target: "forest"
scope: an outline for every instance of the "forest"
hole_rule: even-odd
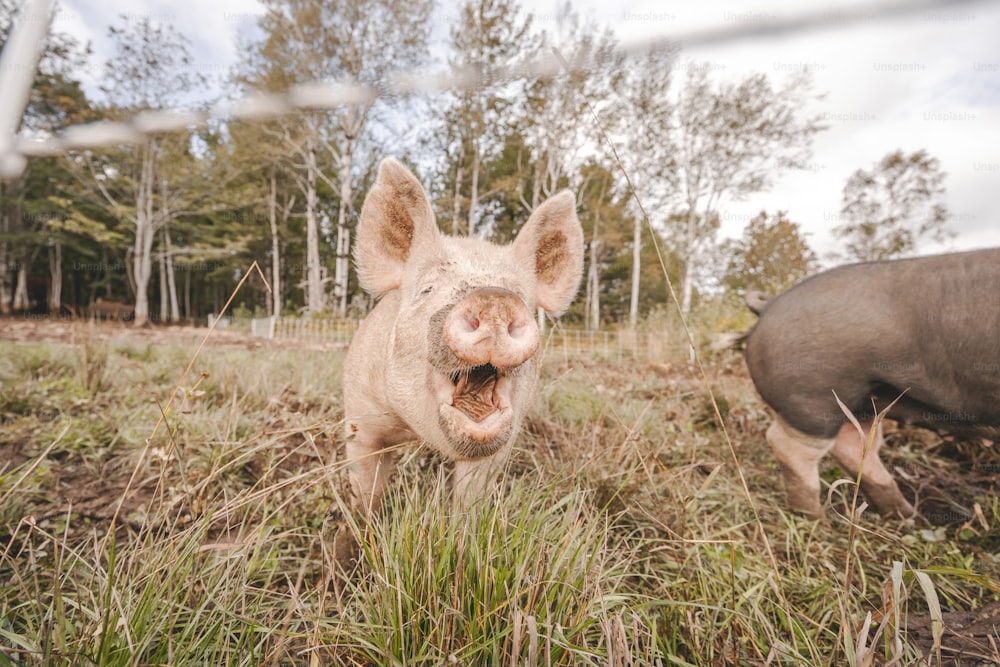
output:
[[[469,0],[450,16],[444,55],[431,59],[433,0],[265,0],[253,38],[244,37],[239,64],[223,76],[209,78],[192,55],[192,44],[161,17],[131,13],[107,27],[117,53],[101,66],[101,95],[87,96],[79,74],[93,65],[91,49],[68,35],[50,30],[19,135],[43,141],[79,124],[142,120],[162,110],[201,112],[225,102],[265,95],[288,98],[312,83],[355,86],[373,93],[334,107],[300,105],[256,121],[216,118],[144,134],[124,145],[68,147],[56,155],[31,158],[21,176],[0,182],[0,313],[51,317],[122,316],[137,323],[195,323],[218,311],[255,261],[268,281],[249,280],[234,303],[237,316],[359,317],[373,302],[359,287],[350,257],[352,230],[380,159],[391,154],[414,168],[430,194],[440,227],[445,232],[508,242],[538,203],[564,187],[574,191],[586,238],[585,281],[565,323],[589,329],[631,326],[669,303],[672,285],[682,313],[700,304],[735,298],[748,289],[779,291],[818,269],[821,259],[784,210],[759,211],[736,241],[718,239],[719,222],[732,202],[769,188],[779,174],[809,165],[813,140],[824,128],[809,70],[727,77],[708,64],[681,60],[678,47],[664,42],[639,55],[625,53],[614,33],[580,17],[567,2],[556,26],[537,22],[513,0]],[[846,179],[837,236],[844,240],[841,261],[875,259],[912,254],[919,240],[947,236],[943,171],[927,151],[896,151]],[[444,71],[453,82],[475,81],[430,92],[383,94],[394,74],[415,71]],[[18,15],[14,1],[0,1],[0,34],[5,39]],[[543,75],[517,74],[554,53],[562,66]]]
[[[457,0],[446,10],[430,0],[263,0],[230,71],[211,68],[167,14],[108,17],[113,57],[97,59],[90,44],[50,27],[14,144],[26,167],[14,175],[0,128],[0,399],[0,665],[380,665],[819,666],[1000,665],[1000,452],[994,447],[876,418],[887,444],[879,455],[918,514],[910,519],[876,515],[857,476],[834,456],[819,469],[823,520],[799,516],[788,503],[782,463],[766,442],[774,417],[750,376],[746,356],[733,349],[706,349],[709,335],[753,321],[743,302],[753,289],[772,294],[831,264],[913,255],[949,237],[965,193],[953,182],[947,209],[943,162],[957,174],[963,167],[940,139],[955,144],[976,172],[1000,173],[1000,165],[938,120],[904,140],[848,146],[849,167],[822,175],[839,204],[825,220],[836,243],[811,247],[816,220],[798,219],[777,195],[764,211],[735,207],[825,160],[821,143],[858,111],[831,104],[808,66],[739,72],[690,58],[675,42],[636,43],[596,25],[569,3],[542,19],[512,0]],[[348,400],[340,388],[355,387],[345,344],[316,337],[247,335],[254,325],[204,328],[222,312],[293,330],[352,331],[375,300],[361,289],[351,251],[362,206],[384,157],[392,155],[414,172],[427,191],[441,232],[507,243],[546,199],[566,187],[574,193],[585,242],[583,278],[574,303],[540,345],[538,389],[497,483],[467,505],[455,501],[456,466],[423,443],[387,446],[397,464],[382,512],[359,518],[352,497]],[[962,48],[948,27],[978,12],[980,33],[993,28],[984,8],[930,11],[920,2],[917,28],[945,36],[949,59]],[[926,322],[972,320],[923,302],[906,330],[931,346],[950,347]],[[17,0],[0,0],[0,39],[6,48],[20,17]],[[904,349],[879,358],[875,369],[915,367]],[[798,367],[808,372],[849,351],[833,347]],[[858,284],[860,318],[883,306]],[[996,358],[972,359],[975,377],[996,375]],[[969,132],[985,147],[991,130],[986,120]],[[620,343],[598,349],[571,344],[590,338]],[[932,58],[935,44],[915,39],[910,46]],[[503,402],[501,379],[480,382]],[[851,31],[874,21],[867,3]],[[862,338],[881,330],[840,324]],[[893,76],[887,97],[912,82]],[[880,45],[896,46],[878,24]],[[656,346],[620,345],[644,337]]]

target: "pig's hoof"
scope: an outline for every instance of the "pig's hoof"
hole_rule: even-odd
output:
[[[338,574],[348,579],[353,576],[361,561],[361,547],[352,530],[346,524],[340,524],[333,539],[333,545],[334,563]]]

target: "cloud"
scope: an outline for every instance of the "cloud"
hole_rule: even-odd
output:
[[[613,4],[598,0],[577,0],[573,7],[599,23],[611,26],[623,42],[719,29],[757,29],[806,11],[824,11],[834,18],[849,16],[859,20],[850,25],[691,47],[682,52],[682,58],[715,62],[719,76],[736,76],[759,70],[779,80],[805,67],[813,72],[816,91],[827,95],[815,111],[826,116],[829,129],[816,138],[810,170],[781,176],[771,191],[729,205],[722,229],[723,236],[739,236],[747,219],[761,210],[787,210],[791,219],[804,225],[818,251],[833,243],[829,232],[838,220],[842,184],[855,169],[868,167],[892,150],[925,150],[939,159],[947,174],[948,204],[954,215],[952,226],[960,233],[952,247],[1000,246],[1000,226],[996,222],[994,198],[1000,184],[1000,104],[1000,54],[996,47],[996,26],[1000,24],[1000,5],[969,3],[877,20],[866,3],[836,2],[814,5],[791,1],[748,3],[739,1],[664,4],[659,0],[625,0]],[[56,27],[94,44],[95,56],[83,79],[89,92],[96,91],[103,63],[113,55],[106,28],[122,13],[162,15],[189,39],[196,66],[219,80],[238,59],[237,35],[249,32],[263,9],[257,0],[178,1],[68,0],[61,8]],[[536,29],[558,20],[558,2],[523,0],[524,9],[537,13]],[[435,15],[453,17],[459,0],[444,0]]]
[[[612,26],[623,40],[682,35],[701,30],[728,29],[742,24],[748,31],[805,11],[825,11],[834,17],[851,16],[860,19],[850,25],[691,47],[682,52],[682,58],[715,62],[720,76],[738,77],[757,70],[778,79],[807,67],[813,73],[816,90],[827,95],[816,108],[830,128],[816,137],[810,170],[781,176],[772,190],[729,205],[720,233],[739,237],[746,220],[761,210],[787,210],[791,219],[802,224],[815,248],[821,252],[835,244],[830,232],[839,221],[840,197],[844,182],[856,169],[868,167],[897,148],[908,152],[924,149],[939,159],[946,174],[947,201],[958,236],[947,248],[1000,246],[1000,225],[996,224],[995,196],[1000,180],[1000,70],[1000,52],[996,47],[996,26],[1000,24],[1000,6],[972,3],[881,19],[872,16],[864,4],[837,2],[817,5],[788,2],[753,3],[711,2],[670,6],[669,16],[662,16],[664,4],[651,0],[609,5],[592,1],[594,15]],[[923,252],[945,249],[928,244]]]
[[[208,2],[185,0],[175,2],[116,0],[63,0],[56,17],[55,29],[72,35],[84,43],[90,43],[94,50],[90,65],[81,75],[86,90],[91,96],[100,97],[99,88],[104,64],[114,56],[114,44],[108,36],[109,25],[120,25],[122,15],[133,19],[146,17],[172,25],[176,31],[187,39],[193,68],[213,80],[212,90],[206,92],[204,101],[219,94],[216,82],[227,76],[231,67],[238,61],[238,36],[252,30],[258,16],[264,13],[263,7],[255,0],[215,0]]]

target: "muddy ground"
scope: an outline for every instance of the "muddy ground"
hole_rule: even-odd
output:
[[[889,434],[884,457],[889,468],[895,472],[906,495],[921,498],[917,528],[947,539],[967,530],[990,533],[1000,551],[1000,526],[991,525],[990,514],[971,499],[1000,495],[1000,444],[990,447],[977,443],[945,441],[930,432],[905,428]],[[51,342],[75,346],[94,341],[190,347],[192,356],[204,340],[208,347],[252,350],[299,349],[334,350],[341,346],[292,340],[266,340],[243,332],[217,330],[208,335],[208,328],[150,326],[138,329],[129,323],[0,318],[0,340],[21,343]],[[109,527],[116,516],[118,530],[137,531],[141,526],[129,524],[139,508],[150,505],[157,490],[157,479],[131,480],[132,468],[109,463],[99,471],[81,468],[69,460],[48,462],[57,484],[51,496],[36,503],[33,520],[41,521],[71,512],[98,529]],[[944,634],[940,651],[941,663],[935,659],[929,664],[956,665],[987,665],[996,653],[1000,639],[1000,603],[990,603],[972,612],[944,612]],[[929,654],[934,644],[931,618],[911,614],[908,618],[909,636]],[[0,474],[32,462],[17,444],[0,440]],[[732,361],[714,371],[729,376],[736,375],[750,385],[741,363]],[[736,428],[748,436],[763,439],[763,427],[746,422]],[[612,362],[598,371],[601,381],[613,385],[616,379]],[[692,369],[678,369],[676,373],[692,383],[698,379]],[[911,455],[904,458],[894,451],[894,446],[910,449]],[[527,427],[543,431],[547,424],[537,423]],[[660,375],[669,367],[660,366],[654,369]]]

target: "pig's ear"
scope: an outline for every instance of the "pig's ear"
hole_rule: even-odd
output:
[[[537,279],[536,296],[537,304],[553,316],[559,316],[567,309],[578,289],[583,271],[583,233],[576,214],[575,199],[571,191],[566,190],[550,198],[537,207],[514,241],[513,248],[519,261],[534,267]]]
[[[359,221],[354,255],[361,286],[371,294],[380,295],[398,288],[401,283],[406,262],[417,246],[438,240],[438,231],[428,198],[421,184],[409,170],[392,158],[386,158],[381,163],[375,184],[365,199]]]

